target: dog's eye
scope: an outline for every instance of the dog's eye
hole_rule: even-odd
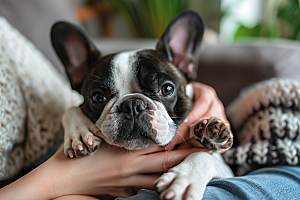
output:
[[[92,96],[92,101],[95,103],[103,103],[107,101],[107,100],[102,94],[98,93],[94,93]]]
[[[174,90],[173,84],[172,86],[170,83],[166,83],[168,84],[164,84],[161,89],[161,91],[159,91],[159,95],[160,94],[163,96],[171,96],[173,94]]]

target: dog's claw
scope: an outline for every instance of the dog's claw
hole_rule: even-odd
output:
[[[88,138],[87,141],[88,144],[91,145],[93,144],[93,140],[90,138]]]
[[[84,150],[77,150],[76,153],[77,157],[80,156],[78,157],[84,156],[88,154],[88,151]]]
[[[95,152],[98,148],[102,140],[99,138],[93,135],[91,132],[79,131],[76,137],[65,137],[65,139],[64,148],[68,150],[65,151],[65,155],[71,158],[75,157],[79,157],[91,154]],[[83,139],[78,139],[81,138]]]
[[[80,145],[77,145],[78,150],[80,151],[84,150],[83,149],[82,145],[78,144]]]
[[[189,196],[185,199],[188,200],[194,200],[193,196]]]
[[[171,190],[168,192],[167,193],[165,196],[165,199],[173,199],[176,195],[175,191]]]
[[[64,135],[64,152],[66,156],[73,157],[83,156],[91,154],[96,151],[102,140],[100,137],[101,133],[97,127],[90,119],[85,116],[79,107],[72,107],[65,112],[62,119],[65,132]],[[71,151],[68,150],[73,150]]]
[[[154,186],[157,188],[159,188],[163,186],[164,184],[163,180],[161,180]]]
[[[74,156],[73,150],[69,149],[68,152],[68,156],[71,158],[75,157]]]
[[[98,149],[99,145],[96,145],[93,149],[92,151],[94,152]]]

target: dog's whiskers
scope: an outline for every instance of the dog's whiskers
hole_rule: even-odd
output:
[[[113,151],[114,146],[113,145],[107,144],[109,145],[108,150],[109,152],[111,150],[112,153]],[[112,148],[110,147],[112,146]]]
[[[130,153],[130,155],[133,155],[133,152],[132,151],[127,149],[128,153]]]
[[[128,149],[121,148],[123,152],[127,152],[128,154]]]
[[[87,73],[83,73],[91,76],[93,76],[100,79],[101,81],[101,78],[93,74],[86,72]]]
[[[94,81],[95,82],[102,83],[98,80],[92,79],[88,79]]]

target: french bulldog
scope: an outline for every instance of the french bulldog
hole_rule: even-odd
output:
[[[65,112],[62,120],[65,132],[64,149],[65,155],[71,157],[78,157],[90,154],[96,151],[103,139],[109,144],[131,150],[135,150],[148,147],[150,145],[159,145],[164,146],[171,145],[179,126],[193,108],[192,95],[190,81],[194,79],[196,73],[195,56],[202,40],[204,29],[204,21],[198,12],[191,10],[186,10],[178,15],[170,24],[158,42],[155,50],[149,49],[124,52],[102,56],[95,46],[79,28],[66,22],[58,22],[52,27],[51,36],[53,47],[66,69],[72,88],[82,94],[84,101],[80,106],[72,108]],[[190,197],[194,199],[201,199],[207,183],[211,180],[218,178],[222,179],[234,176],[230,169],[223,161],[218,153],[211,154],[204,152],[198,152],[190,155],[180,164],[172,168],[154,183],[156,189],[160,194],[160,199],[180,199]],[[191,127],[191,131],[199,146],[204,146],[217,152],[226,150],[231,147],[233,140],[232,134],[227,123],[215,117],[208,119],[202,119]]]

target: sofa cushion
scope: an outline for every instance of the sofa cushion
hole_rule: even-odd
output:
[[[0,0],[0,16],[4,17],[11,25],[17,29],[43,53],[46,57],[60,72],[64,74],[64,69],[56,55],[53,50],[50,39],[50,30],[52,26],[56,21],[63,20],[70,21],[76,24],[76,20],[74,16],[73,11],[72,2],[68,0],[53,0],[49,1],[31,0]]]
[[[242,43],[224,44],[220,43],[216,44],[207,44],[202,47],[199,54],[198,76],[197,81],[207,84],[215,88],[219,97],[225,106],[238,96],[239,92],[244,88],[256,82],[273,77],[286,77],[300,80],[300,47],[299,42],[286,40],[279,40],[276,42],[272,42],[265,40],[256,40]]]

